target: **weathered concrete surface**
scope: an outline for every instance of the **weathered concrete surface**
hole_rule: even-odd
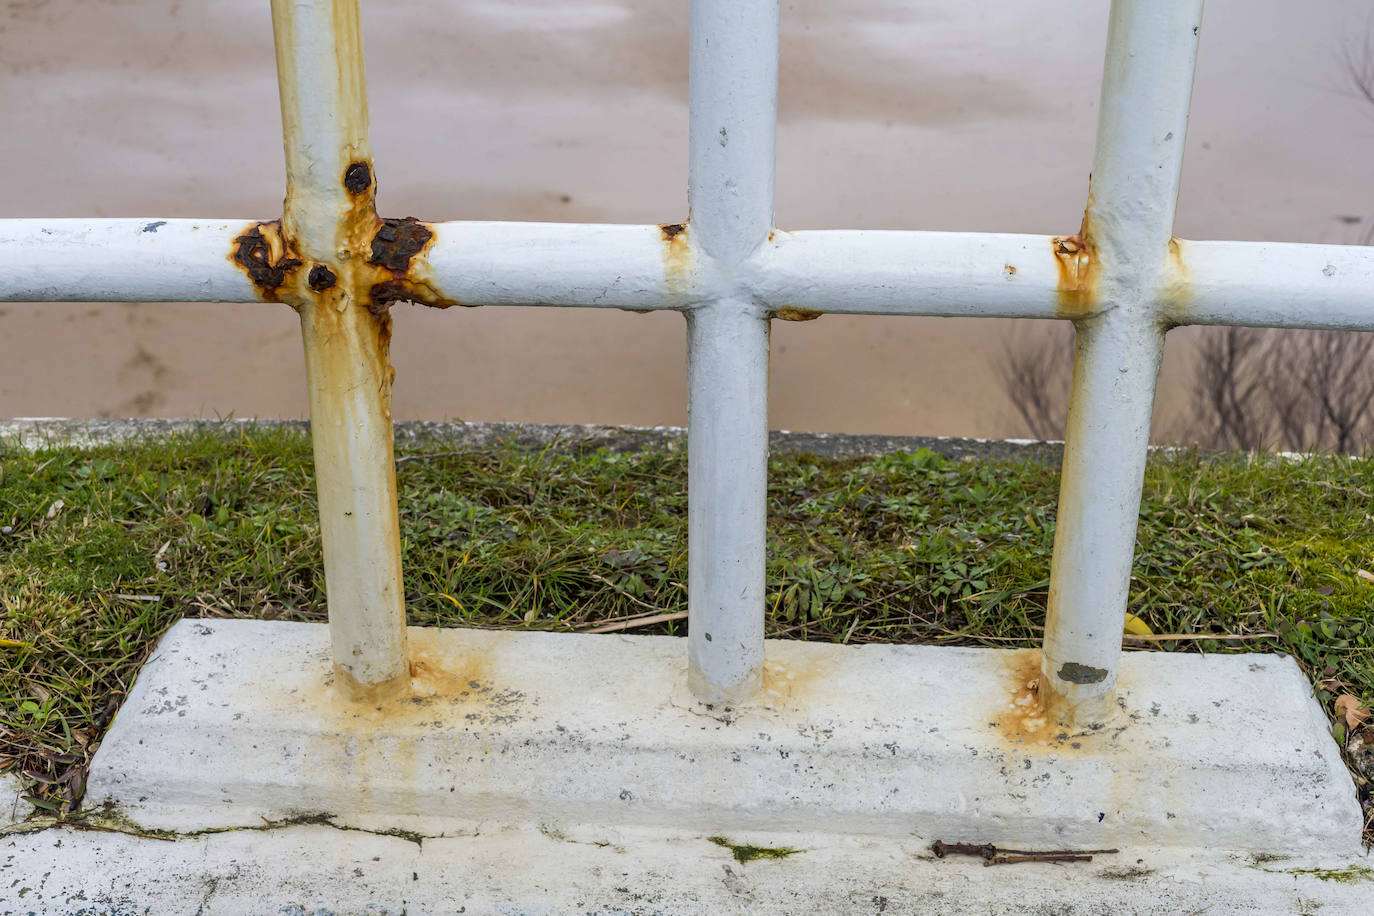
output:
[[[1305,680],[1291,659],[1270,655],[1126,654],[1122,669],[1119,713],[1105,728],[1064,731],[1045,719],[1027,685],[1039,672],[1036,652],[917,646],[841,646],[770,640],[765,694],[745,709],[708,708],[693,702],[685,687],[685,646],[680,638],[410,628],[414,673],[411,694],[381,704],[350,701],[334,687],[326,625],[282,622],[183,620],[168,633],[144,669],[94,760],[85,803],[146,827],[184,832],[322,816],[347,826],[443,833],[456,821],[552,826],[597,823],[702,833],[809,831],[1039,848],[1171,846],[1265,855],[1354,855],[1359,848],[1360,814],[1350,779]]]
[[[802,914],[976,914],[980,916],[1106,916],[1153,914],[1365,916],[1374,886],[1372,863],[1306,859],[1263,861],[1193,850],[1129,849],[1085,863],[984,866],[976,858],[934,858],[926,844],[911,840],[844,837],[820,833],[723,836],[720,841],[796,849],[790,856],[738,862],[731,849],[693,832],[600,827],[565,829],[465,824],[443,837],[396,837],[315,825],[227,832],[173,841],[60,829],[0,838],[0,916],[143,916],[259,916],[270,913],[298,916],[456,914]]]

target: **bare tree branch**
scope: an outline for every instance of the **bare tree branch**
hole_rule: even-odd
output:
[[[1068,397],[1072,371],[1074,332],[1067,322],[1061,322],[1036,334],[1019,333],[1015,338],[1004,336],[1002,357],[996,366],[1004,393],[1028,428],[1032,437],[1043,440],[1062,439],[1067,416]]]

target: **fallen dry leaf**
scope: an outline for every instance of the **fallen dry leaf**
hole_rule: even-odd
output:
[[[1359,579],[1369,583],[1374,583],[1374,573],[1364,569],[1358,569],[1356,574]]]
[[[1344,717],[1347,727],[1352,730],[1356,728],[1369,717],[1371,712],[1369,708],[1362,706],[1359,698],[1349,694],[1342,694],[1335,699],[1334,704],[1336,712]]]

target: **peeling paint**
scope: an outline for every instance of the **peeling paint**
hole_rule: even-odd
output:
[[[1106,679],[1109,673],[1107,669],[1093,667],[1074,662],[1065,662],[1057,673],[1059,679],[1069,682],[1079,684],[1099,683]]]

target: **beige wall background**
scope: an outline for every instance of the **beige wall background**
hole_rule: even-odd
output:
[[[784,0],[776,215],[782,228],[884,228],[1067,233],[1079,225],[1091,159],[1107,12],[1106,0],[948,2],[929,0]],[[394,0],[363,4],[373,141],[383,214],[439,219],[667,222],[686,216],[687,0]],[[0,10],[0,216],[272,217],[280,212],[284,172],[267,0],[10,0]],[[1355,97],[1342,56],[1374,28],[1365,0],[1210,0],[1205,17],[1177,229],[1180,237],[1356,243],[1374,207],[1374,107]],[[297,322],[288,308],[270,305],[0,304],[0,416],[304,416],[306,401]],[[393,351],[397,418],[670,424],[685,422],[684,326],[680,316],[541,309],[429,311],[398,306]],[[997,436],[1023,434],[992,370],[1007,334],[1029,332],[1006,321],[831,317],[773,327],[770,421],[774,427],[829,431]],[[1186,401],[1190,330],[1170,334],[1156,428],[1163,435]]]

